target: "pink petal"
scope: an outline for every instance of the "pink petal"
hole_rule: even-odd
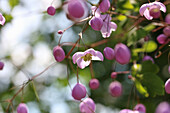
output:
[[[100,11],[100,9],[95,6],[93,6],[91,7],[92,13],[92,15],[95,15],[95,17],[100,17],[101,16]]]
[[[84,56],[85,55],[89,53],[94,56],[96,55],[96,51],[92,48],[89,49],[84,52]]]
[[[79,68],[83,69],[90,64],[91,61],[85,61],[81,58],[80,57],[77,61],[77,64]]]
[[[110,22],[109,26],[111,27],[111,31],[116,31],[117,27],[117,24],[113,22]]]
[[[146,9],[144,13],[144,17],[145,15],[146,19],[151,20],[153,19],[152,15],[151,17],[148,9]]]
[[[0,24],[3,25],[4,25],[6,20],[5,20],[4,16],[0,13]]]
[[[140,10],[139,11],[141,16],[143,16],[143,15],[145,11],[150,5],[148,4],[143,4],[140,8]]]
[[[92,60],[96,60],[103,61],[104,57],[103,59],[103,55],[100,51],[96,51],[96,55],[94,56],[92,56]]]
[[[152,5],[156,4],[156,5],[160,6],[160,10],[164,12],[165,13],[166,11],[166,7],[163,3],[159,2],[155,1],[157,2],[153,2]]]
[[[76,52],[72,57],[73,63],[75,64],[79,58],[81,58],[83,56],[84,52]]]

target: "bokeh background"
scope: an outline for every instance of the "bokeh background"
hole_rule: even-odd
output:
[[[67,19],[65,12],[62,10],[61,6],[63,2],[62,0],[54,0],[52,5],[57,9],[55,16],[51,16],[46,13],[47,8],[51,5],[52,0],[0,0],[0,12],[6,17],[6,23],[4,26],[0,26],[0,60],[5,63],[4,69],[0,73],[0,113],[5,113],[8,103],[4,102],[3,101],[11,98],[27,80],[33,76],[39,73],[51,64],[55,62],[52,52],[53,47],[57,45],[60,36],[57,32],[58,30],[62,30],[73,24],[73,22]],[[18,104],[22,101],[28,105],[29,113],[79,113],[79,102],[74,100],[71,95],[71,89],[75,85],[77,80],[75,72],[72,68],[76,69],[76,65],[73,65],[72,61],[68,60],[65,60],[60,63],[57,63],[49,68],[46,72],[41,75],[34,80],[34,87],[31,82],[25,87],[23,92],[18,95],[13,102],[15,110]],[[123,74],[118,76],[117,80],[121,82],[123,86],[123,95],[118,98],[114,98],[109,94],[108,89],[109,84],[113,81],[110,76],[111,72],[116,71],[129,71],[133,64],[123,65],[118,64],[114,60],[110,61],[105,58],[104,62],[93,62],[93,69],[95,76],[100,82],[100,87],[96,90],[90,90],[88,83],[91,77],[89,66],[82,70],[79,70],[80,82],[86,86],[89,96],[96,102],[96,113],[117,113],[124,108],[133,108],[138,100],[147,107],[147,113],[153,113],[157,105],[162,101],[170,101],[170,96],[166,94],[160,96],[150,97],[143,97],[133,86],[134,82],[128,79],[128,74]],[[154,40],[157,47],[161,46],[156,41],[156,36],[162,33],[162,28],[156,32],[151,31],[159,26],[146,20],[140,23],[139,28],[145,28],[138,30],[134,25],[136,20],[120,15],[113,15],[113,21],[117,23],[118,27],[117,31],[113,32],[108,42],[94,48],[102,52],[103,52],[104,47],[108,46],[114,48],[115,44],[119,42],[123,42],[129,46],[131,50],[142,46],[144,42],[144,37],[148,36],[150,40]],[[129,15],[139,16],[139,9],[142,4],[147,2],[147,0],[110,0],[117,12]],[[168,73],[168,52],[165,52],[160,58],[154,59],[159,68],[158,76],[165,82],[170,76]],[[75,42],[79,38],[78,33],[80,33],[85,23],[75,25],[66,31],[63,36],[60,42]],[[98,41],[103,40],[101,33],[93,30],[89,25],[83,35],[83,40],[86,45],[90,45]],[[139,64],[145,53],[143,52],[132,56],[137,60]],[[170,5],[167,5],[167,13],[162,15],[162,22],[170,10]],[[65,53],[69,52],[72,46],[63,46]],[[84,47],[77,48],[76,46],[71,55],[78,50],[81,51],[85,51]],[[95,5],[99,0],[88,0]],[[156,50],[147,54],[153,56],[154,58]],[[168,46],[167,44],[161,51],[167,50]],[[138,99],[134,96],[138,94]],[[90,4],[88,4],[89,8],[90,10]],[[36,91],[38,96],[36,98]],[[167,2],[162,0],[161,2]],[[68,84],[69,81],[70,87]],[[82,44],[81,40],[80,44]]]

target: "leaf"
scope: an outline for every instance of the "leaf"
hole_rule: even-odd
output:
[[[142,62],[142,66],[141,73],[147,73],[148,72],[155,73],[155,74],[159,72],[159,67],[157,65],[152,63],[153,62],[149,60],[147,61]]]
[[[149,95],[155,97],[157,95],[164,95],[164,83],[160,78],[159,76],[154,73],[153,73],[147,72],[149,73],[145,73],[144,72],[143,77],[141,81],[142,85],[147,88],[147,93],[148,91]]]
[[[128,9],[133,9],[134,7],[130,2],[130,0],[126,0],[125,4],[123,4],[123,8]]]
[[[127,17],[123,15],[119,15],[118,17],[117,15],[117,19],[120,21],[123,21],[127,19]]]
[[[36,89],[36,88],[33,81],[31,83],[33,84],[31,85],[35,94],[36,97],[39,102],[39,97],[37,92]]]
[[[12,7],[10,8],[14,8],[17,4],[18,5],[20,1],[18,0],[9,0],[9,5]]]
[[[157,44],[153,41],[150,41],[146,42],[143,46],[143,48],[145,52],[152,52],[156,50],[157,48]]]
[[[146,97],[150,96],[149,95],[147,91],[137,79],[135,81],[136,88],[140,94],[144,95]]]

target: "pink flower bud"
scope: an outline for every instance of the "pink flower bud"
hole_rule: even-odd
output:
[[[0,25],[4,25],[6,20],[4,16],[0,13]]]
[[[168,24],[170,24],[170,14],[167,14],[165,18],[165,22]]]
[[[125,64],[129,63],[131,56],[131,54],[129,48],[125,45],[121,43],[120,43],[116,45],[115,48],[115,58],[117,62],[123,65],[124,64]]]
[[[100,11],[104,13],[105,12],[110,8],[110,1],[108,0],[102,0],[102,1],[99,6]]]
[[[91,79],[89,83],[89,87],[94,90],[98,88],[100,84],[98,80],[96,79]]]
[[[170,36],[170,26],[168,26],[164,28],[163,31],[166,36]]]
[[[103,21],[102,18],[98,17],[93,17],[90,21],[89,23],[94,30],[99,31],[100,31],[103,25]]]
[[[58,30],[58,34],[63,34],[63,31],[62,30]]]
[[[28,113],[28,109],[26,104],[24,103],[20,103],[17,108],[17,113]]]
[[[165,85],[165,89],[166,93],[170,94],[170,78],[166,81]]]
[[[3,70],[4,66],[4,63],[2,62],[0,62],[0,70]]]
[[[56,61],[59,62],[63,61],[65,57],[65,53],[63,49],[59,46],[57,46],[53,48],[53,54],[55,58]]]
[[[154,61],[152,57],[147,55],[145,56],[144,56],[142,61],[144,61],[151,60],[153,64],[154,62]]]
[[[118,97],[122,95],[122,86],[120,82],[116,81],[112,82],[109,86],[109,90],[110,94],[114,97]]]
[[[161,14],[160,10],[160,6],[156,5],[154,5],[150,7],[149,11],[150,15],[154,18],[159,18]]]
[[[128,75],[128,79],[132,79],[132,75]]]
[[[49,6],[47,10],[47,13],[52,16],[55,15],[56,11],[56,10],[53,6]]]
[[[166,35],[162,34],[160,34],[157,38],[158,43],[163,44],[165,44],[169,42],[168,37]]]
[[[83,100],[83,102],[81,102],[79,106],[80,110],[81,113],[94,113],[95,111],[96,106],[95,105],[94,101],[90,98],[85,98],[87,99]]]
[[[162,102],[157,106],[156,111],[155,113],[170,113],[170,104],[168,102],[164,101],[165,102]]]
[[[111,60],[113,60],[115,56],[115,53],[113,49],[109,47],[106,47],[103,52],[106,59]]]
[[[111,74],[111,78],[114,79],[117,77],[117,72],[112,72]]]
[[[146,113],[146,109],[144,105],[142,104],[137,104],[134,108],[134,110],[136,110],[140,112],[141,113]]]
[[[120,113],[137,113],[132,111],[133,110],[128,109],[124,109],[119,112]]]
[[[77,83],[74,87],[72,91],[72,97],[76,100],[80,100],[86,96],[86,89],[84,85]]]

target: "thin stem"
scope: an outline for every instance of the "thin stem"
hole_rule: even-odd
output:
[[[93,70],[92,62],[91,61],[90,66],[91,78],[95,78]]]

